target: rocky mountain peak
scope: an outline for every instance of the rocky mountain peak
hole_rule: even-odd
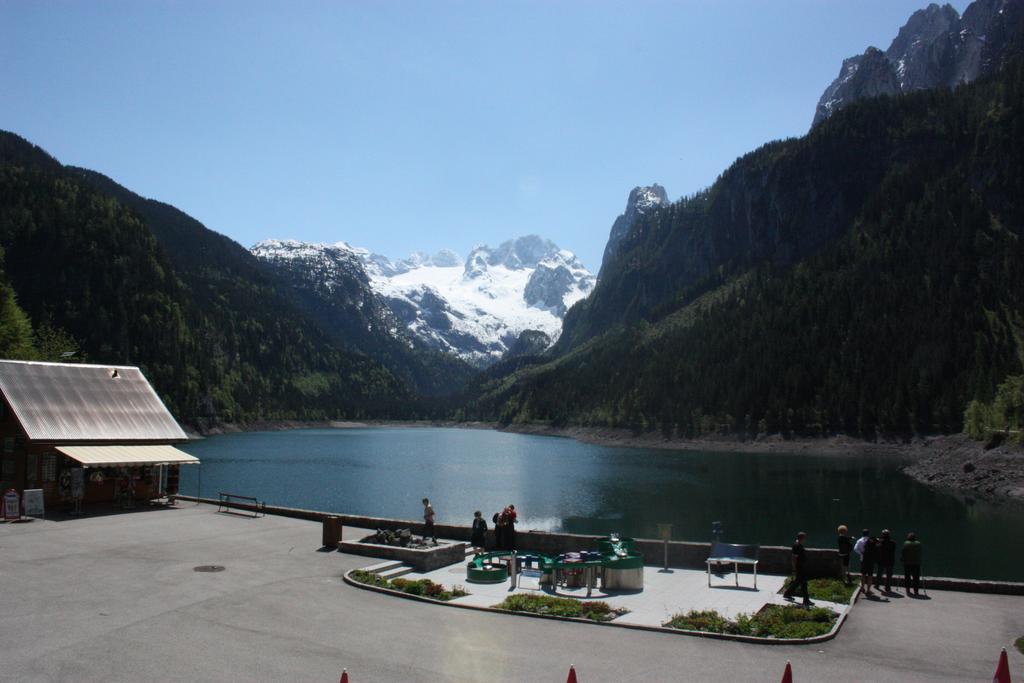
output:
[[[864,54],[844,60],[838,76],[824,92],[818,103],[812,125],[816,125],[850,103],[862,98],[886,94],[890,95],[939,87],[953,87],[961,83],[969,82],[1000,67],[1011,50],[1018,49],[1019,35],[1024,24],[1024,0],[977,0],[966,8],[962,18],[951,5],[932,4],[913,13],[884,53],[870,46]]]
[[[655,183],[648,186],[637,186],[630,191],[624,212],[616,218],[611,229],[602,260],[602,269],[612,256],[617,252],[619,244],[639,217],[651,211],[668,204],[669,200],[665,188]]]
[[[467,259],[465,268],[467,277],[473,277],[473,273],[478,273],[481,265],[492,266],[501,265],[512,270],[519,270],[527,268],[534,268],[543,261],[558,256],[562,250],[551,241],[536,235],[527,235],[501,243],[497,248],[493,249],[485,245],[476,246]]]
[[[902,92],[934,87],[949,80],[949,75],[943,72],[949,62],[948,51],[953,47],[949,37],[959,28],[960,17],[957,11],[948,4],[941,6],[933,3],[926,8],[915,12],[901,29],[884,54],[893,67]]]

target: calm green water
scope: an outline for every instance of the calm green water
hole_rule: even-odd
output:
[[[925,574],[1024,581],[1024,507],[969,499],[930,490],[900,472],[900,462],[893,458],[688,452],[600,447],[563,439],[502,433],[488,430],[371,428],[348,430],[303,430],[218,436],[187,445],[185,449],[202,460],[202,495],[213,496],[219,490],[260,497],[271,504],[359,514],[419,519],[423,496],[431,497],[440,522],[469,524],[474,510],[481,509],[486,519],[510,502],[520,511],[520,530],[537,529],[584,533],[618,532],[639,537],[656,537],[657,522],[671,522],[675,539],[709,541],[712,521],[722,521],[725,541],[789,545],[796,531],[807,530],[810,546],[833,547],[836,524],[846,522],[852,530],[891,528],[900,540],[913,529],[925,545]],[[198,468],[183,468],[182,494],[196,493]]]

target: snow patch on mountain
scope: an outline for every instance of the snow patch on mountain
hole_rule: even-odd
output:
[[[571,252],[558,248],[554,243],[536,236],[528,236],[506,242],[494,249],[484,245],[475,247],[463,263],[450,258],[438,259],[393,274],[373,263],[367,266],[373,289],[380,294],[414,335],[434,348],[450,352],[476,364],[485,364],[501,358],[525,330],[537,330],[556,340],[561,331],[562,320],[569,307],[589,294],[593,287],[594,277]]]
[[[454,354],[474,364],[485,365],[501,358],[527,329],[541,332],[553,341],[559,337],[565,311],[592,291],[595,279],[573,253],[533,234],[505,242],[493,249],[485,245],[475,247],[464,262],[452,250],[442,250],[432,256],[419,252],[399,261],[341,242],[330,244],[313,244],[287,240],[266,240],[252,247],[252,252],[264,260],[299,259],[324,288],[330,289],[339,269],[361,281],[388,307],[403,328],[403,336],[410,335],[421,345]],[[353,263],[362,272],[353,275]]]

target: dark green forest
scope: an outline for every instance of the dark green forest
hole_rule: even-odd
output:
[[[378,362],[361,353],[342,349],[291,304],[278,284],[245,261],[253,257],[230,240],[179,218],[177,211],[163,205],[173,221],[147,217],[86,181],[80,170],[68,169],[16,135],[0,132],[0,243],[5,251],[4,279],[0,284],[0,302],[3,306],[5,357],[58,359],[64,345],[81,361],[140,365],[177,417],[191,423],[273,419],[310,419],[409,416],[415,409],[408,386]],[[163,244],[180,244],[180,249],[167,249]]]
[[[555,353],[504,376],[482,376],[465,415],[502,421],[613,426],[691,436],[720,432],[737,433],[852,434],[957,432],[963,428],[965,410],[973,400],[978,423],[991,414],[999,385],[1022,372],[1024,315],[1024,69],[1018,61],[996,77],[958,88],[860,101],[842,110],[802,138],[772,143],[738,160],[710,189],[650,215],[633,226],[591,297],[571,310]]]

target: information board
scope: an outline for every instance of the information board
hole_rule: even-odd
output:
[[[20,501],[18,493],[14,489],[10,489],[4,493],[3,502],[3,515],[5,520],[17,520],[21,518],[20,509]]]
[[[26,489],[23,494],[22,501],[24,514],[27,516],[36,516],[43,517],[45,513],[44,510],[44,497],[42,489]]]

